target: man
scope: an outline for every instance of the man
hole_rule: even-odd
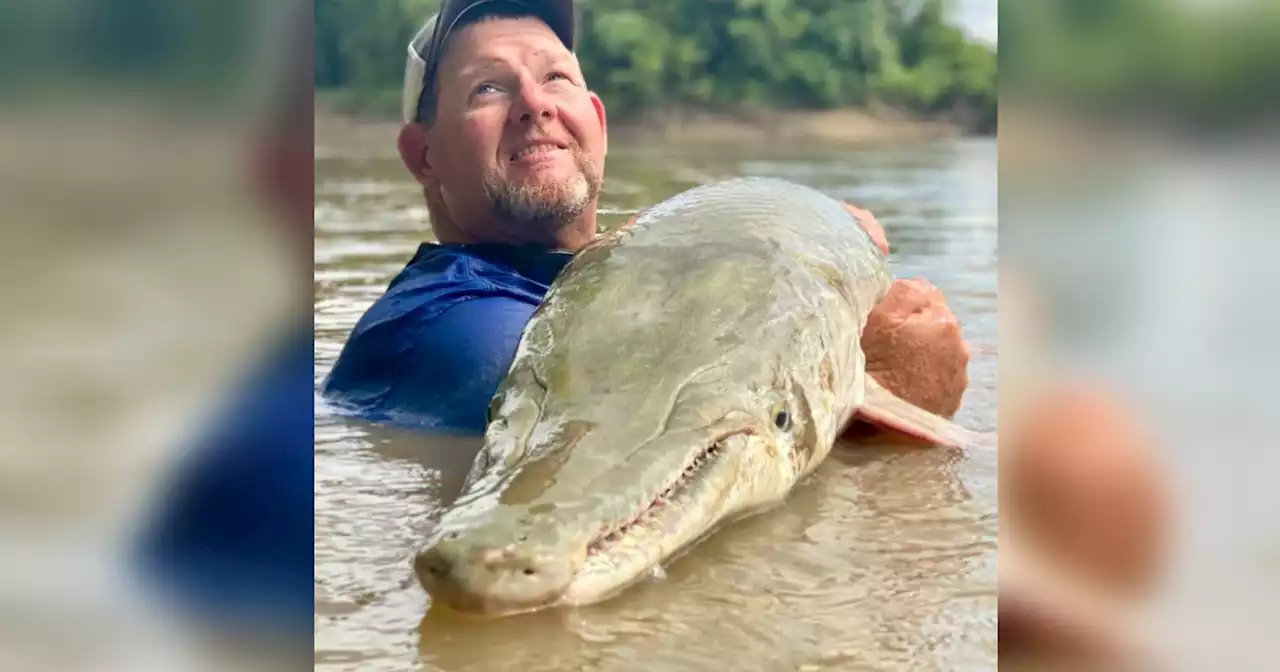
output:
[[[598,199],[608,145],[606,106],[588,86],[574,54],[574,6],[572,0],[444,0],[439,11],[410,43],[403,107],[405,124],[398,138],[399,154],[410,173],[421,185],[438,243],[426,243],[357,324],[323,387],[326,397],[367,418],[476,433],[483,428],[487,403],[508,367],[525,324],[557,274],[574,253],[596,236]],[[942,415],[955,414],[967,382],[968,350],[938,291],[922,281],[901,281],[872,315],[864,337],[869,369],[891,390]],[[850,207],[869,231],[883,242],[883,232],[870,214]]]

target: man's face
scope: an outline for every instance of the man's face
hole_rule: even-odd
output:
[[[577,61],[545,23],[532,18],[506,18],[473,24],[454,35],[438,71],[437,117],[428,134],[428,157],[454,219],[467,220],[467,213],[486,209],[506,225],[523,231],[505,233],[532,240],[544,239],[579,216],[593,203],[599,192],[606,145],[603,106],[587,88]]]

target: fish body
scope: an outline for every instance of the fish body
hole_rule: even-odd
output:
[[[826,456],[855,415],[947,445],[966,441],[966,431],[891,395],[866,374],[860,339],[869,314],[894,282],[885,256],[842,203],[812,188],[777,179],[740,178],[698,186],[647,209],[635,222],[584,247],[557,278],[527,325],[507,375],[492,398],[484,441],[462,494],[445,515],[433,543],[415,557],[415,572],[433,600],[470,614],[501,615],[609,599],[727,522],[780,503]]]

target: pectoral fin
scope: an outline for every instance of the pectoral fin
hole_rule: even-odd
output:
[[[957,448],[994,447],[996,437],[971,431],[902,399],[879,384],[873,377],[865,375],[866,387],[863,402],[853,417],[886,430],[890,430],[927,443]]]

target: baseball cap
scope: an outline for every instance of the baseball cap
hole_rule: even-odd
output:
[[[402,114],[405,124],[419,121],[419,111],[426,99],[434,99],[434,80],[445,42],[462,18],[482,14],[489,10],[511,8],[522,9],[544,21],[556,34],[570,51],[574,50],[575,40],[574,0],[442,0],[438,13],[430,18],[409,43],[402,103]]]

